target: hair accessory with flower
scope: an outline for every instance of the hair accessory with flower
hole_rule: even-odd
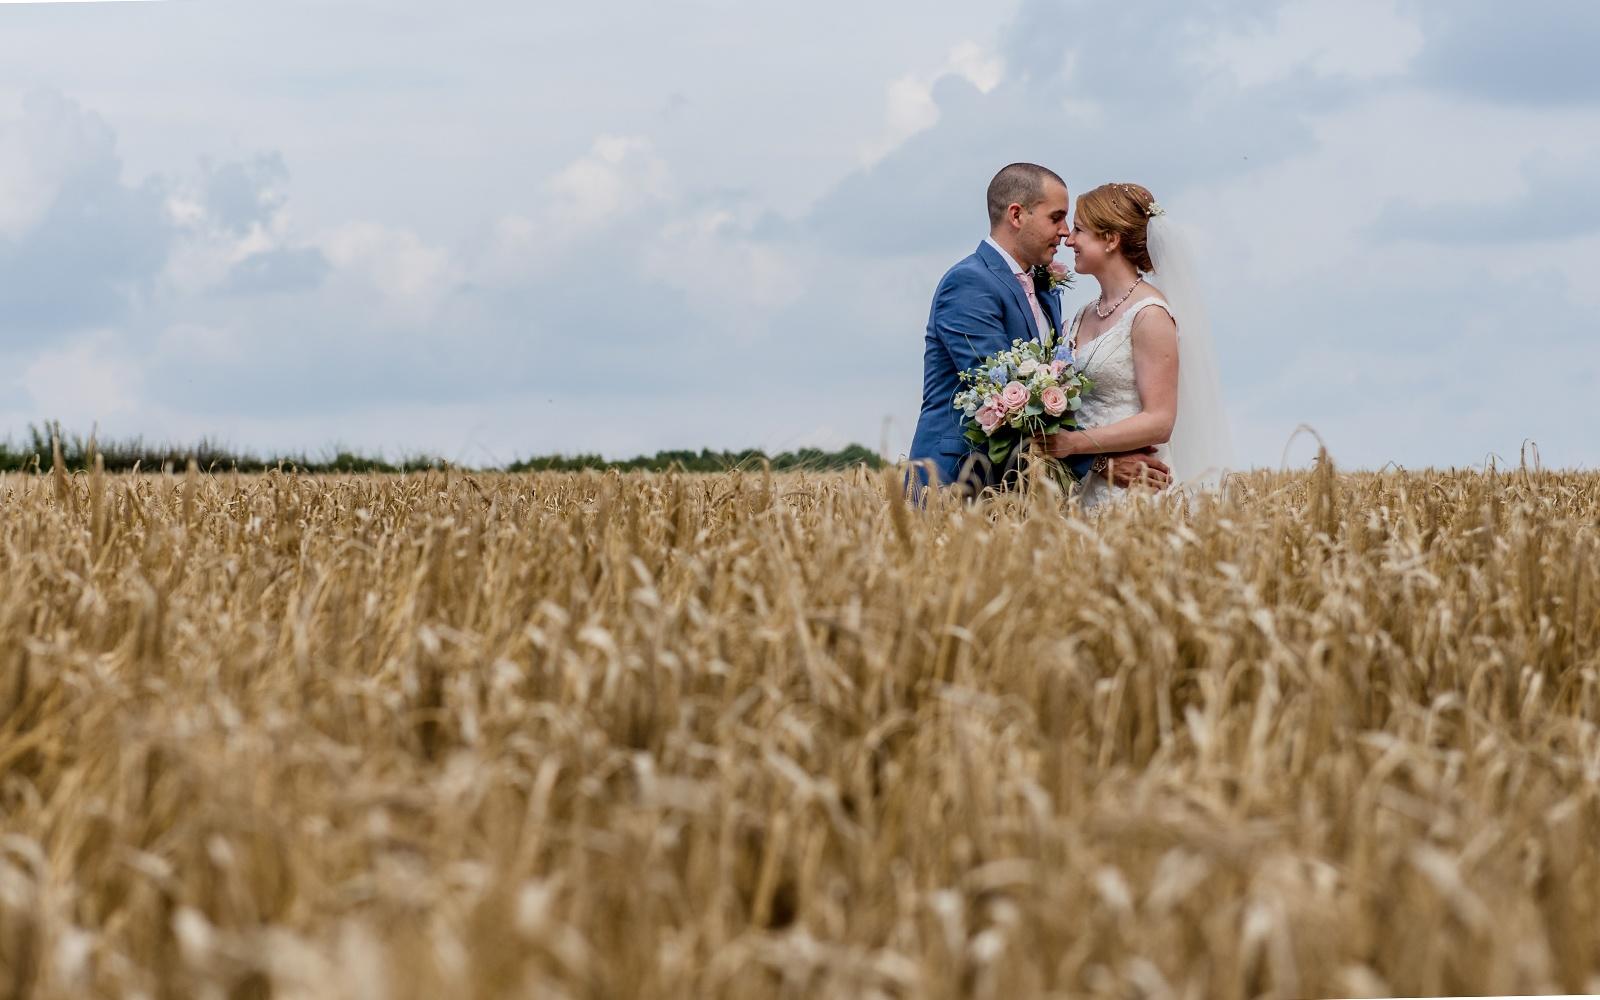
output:
[[[1148,205],[1139,205],[1139,198],[1137,189],[1132,185],[1124,183],[1117,183],[1116,187],[1120,190],[1141,209],[1148,219],[1166,214],[1164,209],[1152,198]]]

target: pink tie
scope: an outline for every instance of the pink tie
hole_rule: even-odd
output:
[[[1023,272],[1015,274],[1022,285],[1033,313],[1038,333],[1038,339],[1043,343],[1047,338],[1048,325],[1036,295],[1034,284],[1031,274],[1027,272]]]

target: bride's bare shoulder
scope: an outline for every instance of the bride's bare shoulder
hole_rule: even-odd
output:
[[[1176,331],[1176,325],[1165,297],[1157,287],[1149,286],[1148,302],[1159,302],[1164,308],[1149,308],[1141,307],[1138,314],[1134,319],[1132,332],[1136,336],[1164,331]]]
[[[1153,315],[1162,317],[1166,317],[1170,314],[1171,308],[1166,296],[1160,287],[1147,280],[1143,283],[1145,294],[1139,298],[1145,301],[1156,301],[1166,308],[1160,309],[1154,309],[1142,308],[1137,321],[1142,324],[1148,321]]]

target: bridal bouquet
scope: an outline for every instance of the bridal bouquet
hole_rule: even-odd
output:
[[[986,449],[989,459],[997,466],[1004,464],[1018,444],[1037,435],[1077,429],[1075,414],[1082,404],[1082,395],[1093,387],[1093,381],[1073,368],[1071,347],[1065,344],[1055,348],[1035,341],[1013,341],[1013,346],[984,360],[979,366],[958,375],[965,388],[955,394],[952,405],[964,414],[964,438],[978,449]]]

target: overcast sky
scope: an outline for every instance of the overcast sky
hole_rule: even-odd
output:
[[[1199,236],[1235,434],[1249,464],[1277,466],[1297,425],[1313,425],[1345,465],[1477,465],[1536,440],[1547,466],[1599,465],[1600,271],[1600,3],[1526,0],[1515,10],[1485,0],[1196,2],[814,0],[780,5],[714,0],[593,5],[395,0],[171,0],[153,3],[0,4],[0,438],[47,418],[112,435],[188,440],[204,435],[254,449],[429,451],[473,465],[556,451],[631,455],[665,448],[865,444],[903,455],[919,408],[922,335],[935,282],[984,236],[983,188],[999,165],[1022,158],[1053,166],[1076,193],[1106,181],[1140,181]]]

